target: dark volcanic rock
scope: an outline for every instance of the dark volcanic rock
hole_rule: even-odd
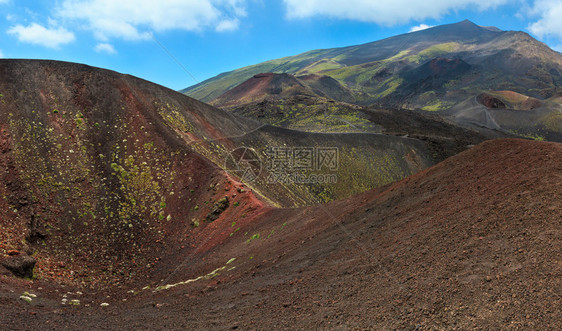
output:
[[[454,80],[460,79],[472,69],[471,65],[459,58],[450,58],[436,57],[414,69],[405,69],[401,75],[403,79],[407,82],[402,92],[403,95],[418,94],[427,91],[439,90],[445,83]]]
[[[223,211],[227,209],[230,206],[229,199],[226,195],[223,199],[221,199],[215,203],[211,212],[206,216],[206,220],[211,222],[219,218]]]
[[[30,232],[26,238],[26,240],[30,243],[35,243],[39,240],[41,239],[45,239],[47,237],[45,229],[42,226],[40,222],[36,216],[35,215],[31,215],[31,219],[29,225]]]
[[[33,278],[33,270],[36,263],[35,259],[25,254],[21,254],[16,256],[11,256],[2,260],[0,264],[13,273],[15,276],[25,278]]]

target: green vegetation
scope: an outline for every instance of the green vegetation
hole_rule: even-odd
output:
[[[184,133],[193,132],[193,126],[186,117],[186,116],[179,111],[179,107],[177,105],[173,105],[169,103],[155,102],[155,106],[158,110],[158,112],[162,117],[171,127]]]
[[[559,133],[562,133],[562,110],[557,110],[559,111],[553,111],[547,115],[542,118],[541,118],[539,122],[543,124],[548,130]]]
[[[384,97],[394,92],[402,83],[396,76],[387,81],[372,88],[360,87],[366,83],[380,70],[404,60],[418,64],[428,59],[458,51],[462,45],[456,42],[449,42],[430,46],[415,54],[414,48],[402,49],[397,49],[395,54],[385,59],[374,61],[368,61],[354,65],[345,65],[341,63],[353,58],[355,49],[361,49],[362,46],[353,47],[334,57],[328,57],[333,50],[316,50],[294,56],[273,60],[225,73],[187,90],[186,94],[200,100],[208,102],[250,78],[254,75],[262,72],[291,73],[297,75],[314,73],[330,76],[344,85],[358,92],[357,98],[365,92],[375,94],[367,99]]]
[[[324,58],[331,50],[314,50],[299,55],[277,59],[246,67],[232,71],[226,74],[220,75],[195,86],[184,92],[188,95],[194,98],[205,102],[209,102],[230,89],[249,79],[254,75],[267,72],[284,73],[290,73],[295,74],[305,67]]]
[[[377,126],[365,118],[355,109],[345,104],[332,104],[322,100],[318,100],[315,104],[308,105],[302,104],[293,104],[291,101],[281,100],[276,101],[254,108],[250,106],[242,113],[244,116],[253,117],[260,115],[260,120],[265,123],[301,131],[330,133],[331,132],[378,132]],[[285,109],[281,115],[277,110],[281,108]]]
[[[397,89],[404,81],[403,79],[399,78],[392,77],[383,83],[383,86],[387,89],[377,95],[376,97],[378,98],[382,98],[387,96],[396,91]]]
[[[445,110],[453,106],[454,104],[455,103],[447,102],[436,98],[424,105],[422,108],[423,110],[428,111],[440,111]]]
[[[342,67],[342,64],[338,63],[335,59],[323,59],[321,60],[313,63],[297,72],[298,75],[309,74],[321,74],[325,71],[337,69]]]
[[[257,233],[253,235],[245,242],[249,243],[254,240],[256,240],[260,238],[260,234],[258,233]]]
[[[81,300],[75,299],[71,300],[69,302],[70,305],[79,306],[81,304],[80,301]]]
[[[351,77],[356,76],[364,72],[364,67],[360,65],[354,65],[356,66],[351,66],[343,67],[338,69],[327,71],[323,73],[341,82],[345,82],[346,81],[351,80]]]
[[[92,114],[100,113],[95,109],[80,109],[67,101],[61,101],[53,93],[45,91],[48,117],[40,110],[33,109],[26,114],[6,114],[11,140],[14,174],[21,182],[23,195],[31,208],[38,208],[37,221],[49,236],[48,240],[39,240],[38,245],[49,248],[49,260],[40,255],[36,258],[48,264],[44,267],[36,268],[37,276],[43,278],[57,260],[74,263],[74,267],[62,270],[65,280],[74,281],[69,273],[71,269],[84,276],[83,281],[93,277],[102,282],[116,278],[119,270],[129,270],[129,264],[147,265],[142,252],[151,247],[144,244],[144,240],[156,240],[165,235],[156,228],[158,218],[173,222],[166,201],[172,194],[176,175],[173,169],[173,154],[157,148],[146,132],[137,133],[136,116],[123,116],[117,112],[110,119],[92,118]],[[89,269],[90,263],[106,264],[107,273],[93,275]],[[112,247],[128,247],[129,260],[110,252]],[[54,235],[64,232],[64,236]]]
[[[509,130],[509,132],[510,132],[521,137],[534,140],[537,141],[544,141],[547,140],[543,137],[535,133],[527,133],[521,132],[517,130]]]
[[[269,61],[222,74],[187,90],[186,94],[203,101],[210,101],[258,73],[266,72],[300,74],[319,74],[331,77],[347,88],[351,93],[346,96],[358,104],[386,104],[390,107],[400,107],[404,105],[413,108],[423,108],[428,111],[436,111],[447,109],[478,91],[497,89],[525,91],[529,95],[551,95],[556,89],[556,81],[551,68],[557,67],[559,61],[547,52],[540,51],[532,40],[522,41],[516,34],[491,44],[476,33],[463,38],[455,37],[446,42],[424,38],[420,40],[409,39],[405,36],[399,36],[367,44],[336,49],[318,50],[280,59]],[[491,64],[490,68],[473,68],[436,88],[439,96],[449,91],[446,100],[434,101],[406,90],[410,85],[401,80],[405,73],[437,57],[458,58],[470,57],[483,59],[498,56],[503,52],[519,54],[524,58],[516,60],[530,65],[523,75],[518,69]],[[395,94],[402,95],[402,102],[397,98],[391,98]],[[285,112],[284,106],[278,107]]]
[[[30,303],[32,302],[32,298],[28,296],[23,295],[19,297],[21,299],[19,300],[26,301],[24,302]]]
[[[453,52],[459,48],[461,44],[454,42],[445,43],[434,45],[421,51],[417,55],[412,55],[406,58],[408,61],[413,62],[418,64],[425,60],[444,55]]]
[[[411,53],[411,50],[407,49],[408,50],[403,50],[398,53],[395,55],[391,57],[384,60],[382,61],[385,62],[391,62],[399,60],[403,58],[410,53]]]
[[[232,233],[231,232],[229,236],[231,237],[237,232],[240,230],[240,227],[236,228]]]
[[[136,150],[132,154],[119,157],[115,152],[112,158],[114,162],[111,165],[115,175],[119,181],[123,198],[120,202],[119,214],[120,220],[126,223],[130,223],[134,219],[138,219],[143,218],[145,214],[153,217],[157,217],[161,220],[165,219],[164,209],[166,208],[165,195],[162,187],[168,187],[174,180],[175,174],[170,168],[171,164],[168,162],[157,162],[154,167],[154,160],[158,160],[158,153],[152,144],[145,144],[143,147]]]
[[[402,170],[408,168],[401,164],[402,160],[397,156],[380,150],[373,153],[365,153],[353,147],[351,150],[343,149],[340,150],[340,166],[338,172],[338,183],[332,187],[325,188],[326,192],[321,193],[325,196],[324,201],[328,201],[338,197],[349,196],[360,193],[375,187],[380,187],[404,178],[412,174],[410,171]],[[365,170],[365,164],[368,164],[370,170]]]

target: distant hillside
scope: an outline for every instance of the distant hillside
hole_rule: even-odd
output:
[[[429,111],[450,111],[447,115],[461,124],[517,132],[523,135],[560,140],[562,116],[560,99],[562,95],[562,55],[523,32],[510,31],[481,27],[469,21],[440,26],[416,32],[405,34],[358,46],[310,51],[302,54],[274,60],[224,73],[182,91],[186,94],[200,100],[225,105],[224,97],[232,90],[237,91],[228,98],[228,104],[243,103],[248,99],[241,91],[240,85],[257,74],[266,72],[291,74],[295,76],[317,75],[330,77],[338,81],[350,94],[327,96],[336,100],[389,108],[421,109]],[[506,103],[504,110],[527,110],[532,112],[535,121],[531,123],[520,119],[519,114],[502,113],[495,117],[488,111],[495,108],[485,101],[472,104],[472,100],[483,93],[491,94],[495,91],[505,91],[499,99],[515,95],[531,100],[531,104],[524,105],[519,101]],[[472,110],[468,113],[462,104],[471,103]],[[494,121],[483,120],[488,117],[494,117]]]
[[[186,94],[206,102],[210,101],[255,75],[262,72],[289,73],[296,75],[319,74],[332,77],[354,90],[362,103],[376,102],[404,106],[433,109],[444,109],[454,101],[470,95],[473,90],[510,90],[535,97],[548,98],[557,94],[562,81],[562,56],[523,32],[501,31],[480,27],[469,21],[440,26],[362,45],[340,48],[310,51],[302,54],[270,61],[225,73],[182,91]],[[446,91],[452,96],[442,97],[445,104],[437,105],[423,99],[423,93],[430,91],[440,93]]]
[[[211,101],[211,104],[220,107],[230,107],[257,101],[270,100],[279,100],[297,96],[304,96],[321,97],[346,101],[354,101],[352,93],[343,86],[336,80],[328,76],[310,75],[296,77],[290,74],[261,73],[256,75]]]

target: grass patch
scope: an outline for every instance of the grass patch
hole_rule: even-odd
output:
[[[257,233],[253,235],[245,242],[249,243],[254,240],[256,240],[260,238],[260,234],[258,233]]]

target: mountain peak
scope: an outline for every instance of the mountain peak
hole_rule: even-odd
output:
[[[487,32],[491,32],[491,31],[480,26],[467,19],[464,20],[456,23],[455,23],[443,25],[435,27],[439,30],[445,31],[449,30],[458,31],[462,31],[469,32],[467,31],[476,32],[481,32],[485,31]]]
[[[440,34],[453,32],[457,33],[460,31],[472,31],[491,30],[480,26],[467,19],[459,22],[435,26],[430,28],[414,32],[421,35],[426,34]]]
[[[446,24],[407,34],[389,38],[386,40],[397,40],[402,43],[404,39],[414,38],[418,42],[446,43],[447,42],[485,42],[497,37],[501,30],[488,28],[480,26],[467,19],[464,20],[456,23]]]
[[[485,29],[488,27],[481,26],[467,19],[464,20],[456,23],[449,24],[448,26],[454,26],[464,28],[470,28]],[[495,28],[499,31],[501,31],[502,30]]]
[[[471,21],[467,19],[466,19],[456,24],[468,24],[472,25],[477,26],[476,24]]]

